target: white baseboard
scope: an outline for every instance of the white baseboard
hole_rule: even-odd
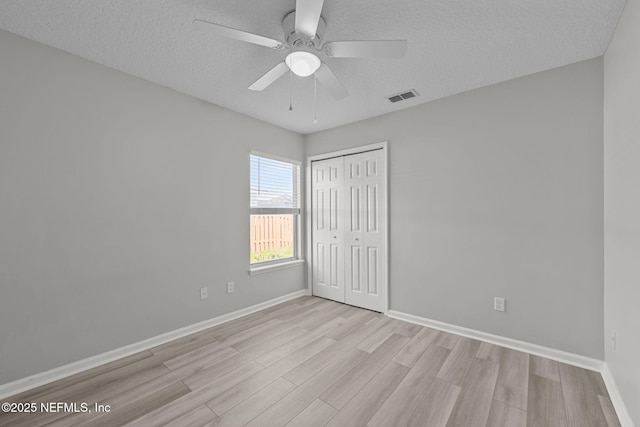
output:
[[[292,293],[204,321],[178,329],[123,347],[116,349],[37,374],[8,383],[0,385],[0,398],[5,398],[84,371],[157,346],[165,343],[206,329],[247,315],[298,297],[309,295],[307,288]]]
[[[482,341],[547,358],[564,363],[594,371],[602,372],[604,363],[603,361],[543,346],[496,335],[421,317],[392,310],[389,310],[388,316],[394,318],[416,324]]]
[[[612,402],[617,414],[622,427],[636,427],[631,417],[621,396],[620,392],[606,362],[604,364],[602,372],[602,376]]]

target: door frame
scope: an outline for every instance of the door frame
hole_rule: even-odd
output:
[[[386,267],[386,272],[384,292],[384,309],[383,314],[387,315],[389,308],[390,278],[389,251],[389,183],[388,140],[376,143],[309,156],[306,157],[305,178],[305,210],[304,214],[305,220],[305,257],[307,261],[307,291],[309,295],[313,295],[313,278],[312,235],[312,195],[311,162],[316,161],[356,154],[381,149],[383,152],[383,156],[385,164],[385,173],[384,177],[386,196],[383,208],[385,215],[384,252],[384,256],[383,261]]]

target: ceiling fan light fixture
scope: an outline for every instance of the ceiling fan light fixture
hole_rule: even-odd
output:
[[[317,56],[310,52],[304,51],[295,51],[286,56],[285,63],[296,76],[305,77],[312,75],[317,71],[321,64],[320,60]]]

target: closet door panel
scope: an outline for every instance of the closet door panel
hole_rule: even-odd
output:
[[[343,158],[335,158],[312,163],[312,282],[313,294],[322,297],[345,303],[344,282],[344,255],[343,221],[341,217],[343,190]]]
[[[345,261],[346,278],[347,282],[345,288],[346,293],[345,301],[349,304],[377,311],[385,311],[386,276],[385,255],[385,227],[384,208],[386,193],[384,154],[381,150],[345,156],[345,193],[350,195],[348,206],[349,227],[344,237],[350,249],[350,254]]]

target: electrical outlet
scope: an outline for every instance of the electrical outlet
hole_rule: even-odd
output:
[[[234,283],[235,282],[228,282],[227,285],[227,293],[229,294],[234,293],[235,288]]]
[[[203,300],[208,298],[208,288],[206,287],[202,287],[200,290],[200,299]]]
[[[494,310],[504,312],[505,310],[505,298],[497,297],[495,297],[494,300]]]

